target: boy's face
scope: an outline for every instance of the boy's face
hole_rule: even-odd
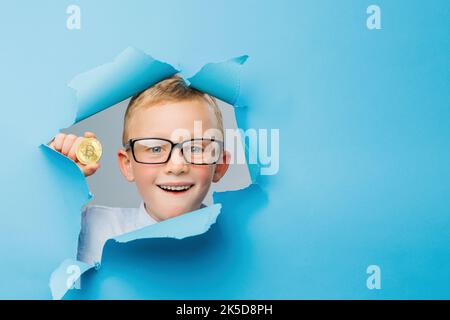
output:
[[[161,221],[199,208],[207,193],[212,182],[218,182],[228,169],[229,154],[225,150],[221,155],[219,163],[211,165],[200,165],[190,164],[185,161],[179,148],[174,149],[168,162],[163,164],[144,164],[136,162],[133,157],[131,150],[125,151],[121,149],[118,153],[119,165],[122,173],[129,182],[134,181],[142,198],[145,202],[147,211],[156,219]],[[189,100],[176,102],[166,102],[150,107],[142,107],[136,110],[130,119],[128,135],[128,139],[143,138],[162,138],[177,143],[194,138],[207,138],[212,136],[204,133],[209,129],[218,129],[218,123],[213,110],[206,102],[199,100]],[[171,186],[191,186],[185,191],[174,192],[162,189]],[[199,136],[198,129],[194,131],[194,125],[200,123],[202,129]],[[184,131],[187,136],[173,135],[180,130]]]

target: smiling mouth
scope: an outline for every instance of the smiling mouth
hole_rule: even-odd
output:
[[[172,185],[158,185],[159,188],[164,191],[169,193],[176,194],[181,194],[191,189],[194,185],[193,184],[191,185],[176,185],[178,186]]]

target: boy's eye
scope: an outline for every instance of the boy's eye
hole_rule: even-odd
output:
[[[191,146],[191,153],[201,153],[203,150],[203,148],[198,146]]]
[[[151,147],[147,148],[147,152],[148,151],[151,153],[160,153],[162,150],[163,149],[159,146],[155,146],[157,147]]]

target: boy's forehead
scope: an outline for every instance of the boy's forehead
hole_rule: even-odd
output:
[[[155,105],[141,107],[135,110],[129,124],[129,132],[131,138],[146,137],[154,137],[169,138],[173,135],[175,131],[185,130],[191,133],[198,132],[199,128],[203,131],[214,128],[218,130],[218,121],[213,109],[206,101],[198,100],[167,102]]]

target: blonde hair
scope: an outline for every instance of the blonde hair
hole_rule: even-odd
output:
[[[217,120],[219,128],[223,137],[224,131],[222,114],[214,97],[200,91],[187,85],[187,84],[179,75],[175,75],[148,88],[132,97],[125,113],[122,140],[124,146],[128,141],[129,122],[135,111],[143,107],[148,107],[153,106],[165,101],[174,102],[189,100],[198,100],[205,101],[213,110]]]

